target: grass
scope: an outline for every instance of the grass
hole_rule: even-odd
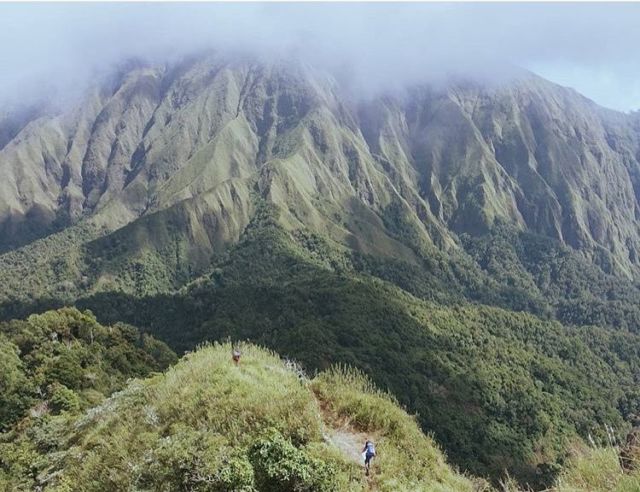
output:
[[[640,469],[628,474],[622,471],[616,449],[611,447],[584,450],[571,459],[561,474],[554,492],[575,492],[579,491],[602,492],[640,492]]]
[[[387,491],[407,490],[418,491],[451,491],[474,490],[472,482],[456,472],[446,464],[444,455],[433,440],[422,433],[416,420],[406,414],[392,396],[377,389],[369,379],[359,371],[343,366],[336,366],[318,375],[311,383],[311,388],[335,422],[345,418],[357,430],[362,432],[374,439],[380,459],[376,461],[373,481],[378,490]]]
[[[472,482],[449,467],[433,441],[421,433],[415,420],[400,409],[392,398],[379,391],[363,376],[350,370],[335,368],[309,381],[296,365],[282,360],[274,353],[250,344],[241,344],[242,358],[238,367],[232,363],[230,342],[203,346],[166,371],[143,380],[133,380],[126,388],[84,414],[57,427],[60,449],[44,457],[46,464],[32,485],[48,490],[74,490],[74,484],[82,484],[83,490],[202,490],[317,491],[406,490],[444,492],[473,490]],[[368,432],[377,439],[380,454],[371,480],[367,480],[359,463],[325,437],[340,418],[346,418],[357,429]]]
[[[640,469],[629,472],[623,470],[620,464],[618,450],[613,447],[587,447],[582,445],[573,449],[573,455],[567,462],[558,477],[554,486],[542,492],[640,492]],[[501,492],[522,492],[521,486],[510,477],[506,477],[501,483],[500,488]]]

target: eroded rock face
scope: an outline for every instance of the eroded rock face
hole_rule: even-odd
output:
[[[303,223],[346,243],[367,244],[356,229],[335,218],[337,212],[383,217],[391,210],[409,218],[424,242],[451,249],[458,233],[483,234],[498,220],[561,240],[613,271],[635,276],[639,264],[640,124],[637,116],[604,110],[578,94],[529,74],[492,87],[457,82],[443,88],[414,88],[402,96],[359,101],[350,97],[327,75],[300,65],[232,60],[207,55],[170,67],[134,66],[105,86],[92,89],[77,107],[53,115],[32,113],[18,119],[4,115],[0,160],[0,248],[7,250],[85,219],[109,230],[116,230],[141,218],[178,207],[189,220],[189,231],[204,258],[218,244],[235,241],[252,216],[250,195],[255,192],[281,209],[281,221],[291,228]]]

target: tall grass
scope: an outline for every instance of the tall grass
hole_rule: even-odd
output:
[[[275,353],[249,344],[240,344],[242,355],[238,367],[231,361],[232,343],[218,343],[203,346],[163,373],[144,380],[137,380],[74,422],[65,438],[67,445],[56,456],[47,472],[47,486],[64,488],[64,484],[82,484],[83,490],[204,490],[361,491],[371,488],[382,491],[472,491],[472,482],[451,469],[431,439],[422,434],[414,419],[399,408],[393,398],[377,389],[362,374],[347,368],[335,368],[309,381],[295,363],[281,360]],[[361,467],[350,455],[325,438],[326,429],[348,420],[357,429],[374,436],[380,452],[372,479],[367,482]]]
[[[613,446],[605,448],[594,448],[583,451],[570,460],[558,479],[554,492],[575,492],[579,491],[602,492],[640,492],[640,469],[630,473],[625,473],[621,467],[617,450]]]
[[[360,371],[344,366],[335,366],[317,376],[311,383],[311,388],[328,413],[327,418],[338,424],[347,424],[375,441],[378,455],[374,468],[373,481],[378,490],[389,491],[407,490],[418,491],[463,491],[480,490],[479,486],[474,487],[472,481],[455,472],[446,462],[443,454],[432,439],[423,434],[414,418],[406,414],[391,395],[381,391]]]

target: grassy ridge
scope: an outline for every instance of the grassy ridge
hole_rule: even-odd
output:
[[[412,418],[408,419],[396,400],[385,393],[378,391],[366,376],[345,366],[336,366],[317,375],[311,383],[311,388],[331,418],[336,420],[347,419],[353,427],[374,438],[381,457],[376,463],[375,474],[375,483],[382,490],[425,490],[425,476],[432,482],[427,490],[467,490],[470,486],[468,480],[453,472],[446,463],[443,455],[431,439],[426,438],[430,445],[425,445],[425,436]],[[476,480],[476,487],[480,487],[482,482]]]
[[[79,483],[86,491],[112,489],[176,490],[303,491],[366,490],[467,491],[472,491],[472,482],[450,469],[432,441],[421,433],[415,421],[402,411],[386,396],[372,389],[361,375],[334,371],[308,382],[295,366],[284,362],[271,352],[244,343],[240,367],[234,366],[230,359],[231,344],[218,344],[204,347],[188,355],[165,373],[132,382],[123,390],[90,411],[57,423],[34,421],[30,434],[47,430],[60,444],[54,453],[45,454],[34,466],[38,472],[34,481],[29,482],[23,474],[4,475],[4,484],[41,485],[47,490],[71,490]],[[371,479],[366,481],[359,463],[325,437],[338,414],[352,417],[352,432],[367,431],[379,437],[379,462]],[[19,439],[30,439],[24,433]]]

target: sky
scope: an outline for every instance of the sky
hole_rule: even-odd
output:
[[[137,57],[162,62],[204,49],[247,51],[263,56],[296,56],[335,73],[366,93],[437,79],[452,72],[499,78],[509,72],[506,67],[521,66],[553,81],[575,89],[604,106],[623,111],[640,110],[640,56],[636,55],[640,41],[640,3],[345,3],[215,3],[0,3],[0,105],[32,97],[46,97],[78,91],[96,76],[128,58]]]

